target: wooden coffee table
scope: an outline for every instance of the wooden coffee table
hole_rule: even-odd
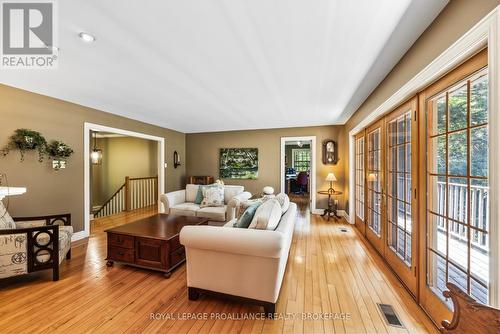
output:
[[[147,218],[106,230],[107,236],[107,266],[113,266],[114,262],[117,262],[142,268],[164,272],[165,277],[169,278],[173,270],[185,261],[185,250],[179,241],[179,233],[183,226],[190,225],[208,225],[208,219],[206,218],[179,216],[163,214],[157,214]]]

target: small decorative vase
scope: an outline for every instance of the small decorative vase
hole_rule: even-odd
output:
[[[263,193],[263,195],[270,195],[274,194],[274,188],[270,186],[265,186],[262,191]]]

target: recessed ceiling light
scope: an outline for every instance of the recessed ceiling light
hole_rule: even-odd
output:
[[[95,37],[92,35],[88,33],[84,32],[80,32],[79,35],[79,36],[81,39],[83,41],[87,43],[91,43],[95,41]]]

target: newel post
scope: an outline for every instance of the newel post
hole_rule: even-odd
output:
[[[130,178],[131,177],[127,176],[125,178],[125,211],[130,211],[131,207],[131,197],[130,190],[131,192],[130,185]]]

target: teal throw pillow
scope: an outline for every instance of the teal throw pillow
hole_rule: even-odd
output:
[[[195,198],[194,203],[199,205],[200,204],[202,203],[203,199],[203,188],[206,187],[213,187],[218,185],[216,184],[211,184],[209,185],[200,185],[198,189],[197,194]]]
[[[258,208],[262,203],[260,201],[249,206],[238,220],[235,225],[235,227],[242,228],[248,228],[254,216],[256,211]]]

